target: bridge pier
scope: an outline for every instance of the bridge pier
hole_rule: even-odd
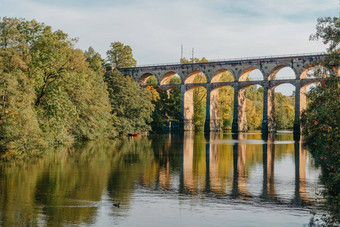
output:
[[[304,110],[306,107],[306,87],[301,87],[301,84],[297,84],[296,86],[295,95],[295,114],[293,130],[295,140],[299,140],[300,138],[301,128],[300,121],[300,117],[302,110]]]
[[[240,88],[239,86],[235,86],[234,91],[234,101],[233,118],[232,129],[232,133],[245,132],[247,131],[247,127],[246,110],[246,89],[244,88]]]
[[[210,85],[209,83],[206,87],[206,92],[207,90],[206,97],[206,118],[204,128],[204,132],[210,132],[210,114],[211,112],[210,107],[211,109],[210,104]]]
[[[193,94],[193,90],[187,90],[186,86],[187,85],[183,84],[181,86],[181,114],[180,129],[182,129],[184,131],[193,131],[195,130],[194,121],[194,109]]]
[[[206,87],[207,91],[206,110],[205,131],[205,132],[214,131],[219,131],[221,130],[221,126],[219,116],[219,102],[218,104],[219,96],[219,90],[217,89],[211,90],[211,86],[209,83]]]
[[[267,105],[268,117],[268,131],[271,132],[275,132],[277,131],[276,127],[275,114],[275,87],[273,88],[268,89],[268,101]]]
[[[261,128],[261,132],[264,134],[267,134],[268,132],[268,92],[269,86],[268,82],[264,84],[263,95],[263,116]]]
[[[238,103],[238,131],[241,132],[247,132],[248,130],[246,114],[246,88],[243,88],[238,90],[238,99],[236,100]],[[235,100],[234,101],[235,103]]]
[[[239,92],[239,88],[240,87],[236,86],[234,88],[234,101],[233,116],[232,129],[232,133],[237,133],[239,132],[238,115],[238,110],[239,106],[238,99]]]

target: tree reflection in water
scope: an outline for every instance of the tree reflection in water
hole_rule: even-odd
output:
[[[204,135],[186,131],[183,135],[166,135],[128,139],[113,141],[92,142],[78,145],[69,150],[61,150],[51,153],[40,159],[0,165],[0,222],[1,226],[38,225],[56,226],[73,225],[90,225],[96,222],[101,210],[107,210],[112,218],[128,218],[130,214],[127,211],[133,208],[136,191],[146,190],[150,193],[164,193],[164,195],[176,195],[171,199],[192,198],[204,198],[203,202],[210,198],[218,198],[223,200],[246,201],[253,203],[267,202],[287,207],[313,205],[315,199],[311,190],[308,186],[306,177],[307,171],[315,171],[315,167],[308,163],[309,155],[297,140],[294,144],[291,134],[269,135],[266,140],[261,140],[261,134],[241,134],[237,135],[214,133]],[[278,169],[275,164],[288,157],[293,161],[293,165],[286,168],[296,168],[292,187],[292,191],[284,189],[280,176],[282,170]],[[253,180],[257,173],[257,168],[261,170],[262,181],[258,182]],[[111,203],[121,203],[120,208],[114,207]]]

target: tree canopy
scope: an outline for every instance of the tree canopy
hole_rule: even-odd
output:
[[[119,68],[124,67],[132,67],[136,66],[137,62],[136,61],[133,57],[132,50],[130,46],[128,45],[124,45],[123,43],[119,42],[114,42],[110,44],[110,50],[107,51],[107,58],[110,63],[115,67]]]
[[[107,83],[112,112],[115,116],[114,125],[120,135],[131,133],[139,132],[146,132],[151,129],[150,124],[152,120],[151,115],[154,109],[154,105],[152,103],[152,97],[150,92],[146,89],[141,87],[131,78],[127,76],[122,75],[118,70],[113,70],[105,73],[105,82]]]
[[[1,79],[0,94],[0,111],[1,150],[5,151],[12,150],[18,153],[30,153],[40,146],[35,145],[46,145],[69,144],[78,139],[91,139],[107,137],[115,134],[112,128],[112,121],[111,110],[105,83],[98,63],[94,63],[95,58],[100,59],[90,51],[86,57],[83,51],[73,48],[76,40],[69,38],[67,34],[59,30],[53,31],[51,27],[33,20],[29,21],[22,19],[3,17],[0,22],[0,75]]]
[[[337,226],[340,222],[340,210],[339,212],[340,201],[340,125],[339,121],[340,117],[340,105],[339,101],[340,93],[339,73],[340,61],[339,57],[340,53],[339,45],[340,39],[340,18],[336,17],[327,17],[325,18],[319,18],[316,28],[316,33],[310,37],[315,40],[322,40],[325,44],[329,44],[328,50],[329,54],[324,62],[319,62],[318,65],[323,70],[316,70],[314,76],[324,79],[316,87],[312,88],[308,94],[310,101],[307,109],[303,112],[301,121],[303,128],[302,132],[304,137],[304,141],[307,147],[311,152],[317,164],[320,164],[322,168],[322,180],[326,187],[324,194],[327,200],[328,209],[331,215],[329,218],[324,218],[325,225],[330,226]]]

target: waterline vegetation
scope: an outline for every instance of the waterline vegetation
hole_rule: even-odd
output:
[[[340,126],[339,122],[340,116],[340,85],[339,81],[340,59],[340,18],[336,17],[318,18],[317,30],[315,34],[311,36],[311,40],[322,40],[325,44],[329,44],[328,52],[329,54],[325,61],[316,65],[318,69],[314,72],[316,77],[327,78],[312,89],[308,94],[310,102],[307,108],[302,115],[302,120],[304,141],[308,149],[312,154],[316,163],[321,166],[322,172],[321,180],[326,185],[324,195],[327,200],[327,206],[328,210],[331,215],[323,218],[323,225],[328,226],[339,226],[340,222],[340,150]]]

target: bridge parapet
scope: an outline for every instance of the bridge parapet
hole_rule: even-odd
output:
[[[129,68],[119,68],[118,70],[125,74],[132,76],[135,80],[140,82],[141,77],[146,74],[150,74],[155,75],[159,82],[167,72],[174,72],[179,75],[182,79],[183,82],[189,73],[197,70],[206,74],[208,82],[209,83],[216,72],[222,69],[225,69],[231,72],[234,76],[236,80],[239,80],[243,73],[249,69],[259,69],[264,76],[264,80],[272,79],[273,76],[278,69],[285,67],[289,67],[293,69],[296,75],[296,78],[299,79],[301,74],[313,63],[324,59],[328,55],[325,53],[315,53],[311,54],[300,54],[292,55],[272,56],[260,57],[219,60],[214,60],[204,63],[194,63],[184,64],[176,63],[140,66]]]

